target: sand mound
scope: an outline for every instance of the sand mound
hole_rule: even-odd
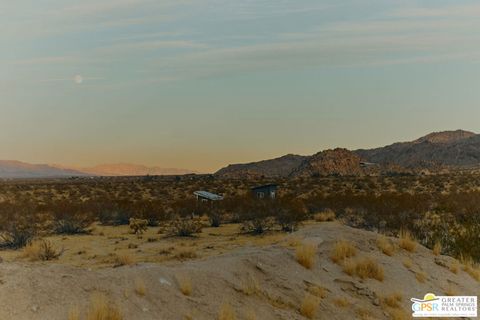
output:
[[[91,270],[52,263],[27,263],[9,262],[0,263],[0,319],[12,319],[25,320],[38,319],[53,320],[68,319],[69,310],[77,306],[81,312],[83,319],[93,293],[102,292],[120,309],[126,319],[216,319],[221,305],[230,304],[238,319],[247,319],[256,313],[256,319],[306,319],[299,313],[306,294],[322,297],[314,319],[389,319],[392,312],[409,318],[410,297],[421,297],[429,291],[439,295],[450,293],[465,295],[477,295],[480,284],[460,268],[457,261],[449,257],[435,255],[427,249],[419,245],[414,253],[398,248],[398,239],[389,239],[397,247],[392,257],[382,253],[377,246],[378,234],[347,227],[334,222],[310,226],[285,238],[284,243],[264,248],[244,247],[223,255],[185,262],[172,262],[161,264],[146,264]],[[350,241],[356,249],[356,259],[368,258],[376,262],[384,271],[383,281],[347,274],[339,264],[334,264],[330,258],[333,246],[340,239]],[[310,270],[296,262],[295,248],[300,242],[309,243],[317,247],[316,261]],[[191,295],[184,295],[181,291],[181,286],[187,294],[190,285]],[[386,299],[394,295],[399,298],[393,299]]]

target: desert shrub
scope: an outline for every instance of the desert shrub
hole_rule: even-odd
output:
[[[410,252],[414,252],[416,249],[417,243],[409,231],[405,230],[401,230],[400,235],[399,243],[399,247]]]
[[[242,223],[241,230],[243,232],[258,235],[262,234],[272,229],[275,225],[274,220],[272,217],[257,217],[250,220],[245,221]]]
[[[340,263],[344,261],[346,259],[352,257],[356,255],[356,249],[352,243],[348,241],[344,240],[340,240],[335,243],[330,255],[331,260],[335,263]]]
[[[330,209],[327,209],[323,211],[315,214],[313,216],[315,221],[320,222],[334,221],[336,219],[336,215],[334,211]]]
[[[166,221],[171,218],[170,216],[163,207],[163,205],[158,201],[151,201],[141,200],[143,201],[138,201],[132,204],[131,211],[138,217],[147,221],[147,226],[151,227],[159,226],[160,222]]]
[[[194,218],[178,218],[172,222],[169,231],[171,235],[182,237],[190,237],[197,233],[201,233],[203,226],[202,222],[198,219]]]
[[[297,262],[303,266],[308,269],[312,268],[315,262],[316,254],[316,246],[313,244],[311,244],[306,243],[296,249],[296,258]]]
[[[320,304],[320,299],[312,295],[308,294],[304,297],[300,309],[300,313],[305,317],[309,319],[314,319]]]
[[[51,242],[46,240],[41,240],[41,241],[28,244],[24,249],[23,256],[31,261],[48,261],[57,259],[64,253],[64,249],[59,250],[55,248]]]
[[[92,214],[88,212],[86,208],[79,204],[71,203],[67,201],[63,201],[50,204],[50,210],[52,211],[54,227],[54,232],[58,234],[75,234],[88,233],[87,229],[93,221]]]
[[[122,225],[129,225],[129,219],[135,215],[132,209],[132,202],[123,200],[117,200],[103,199],[101,200],[93,200],[90,204],[90,209],[94,212],[94,216],[98,218],[100,222],[104,225],[111,225],[115,226]]]
[[[375,279],[379,281],[384,281],[384,270],[376,261],[371,258],[362,258],[360,259],[350,259],[345,261],[343,265],[343,271],[351,276],[357,276],[363,279],[370,278]]]
[[[236,315],[234,310],[230,304],[228,303],[224,303],[220,308],[218,316],[218,320],[234,320],[236,319]]]
[[[121,254],[116,254],[114,257],[114,267],[118,267],[131,265],[135,264],[135,259],[132,255],[125,253]]]
[[[384,236],[380,236],[377,240],[377,247],[386,255],[391,256],[393,255],[395,251],[395,247],[394,246],[390,241],[389,239],[388,239]]]
[[[277,200],[271,205],[273,212],[272,212],[277,222],[280,226],[283,231],[290,232],[297,230],[299,225],[303,221],[307,218],[306,210],[302,202],[296,199],[293,199],[289,197],[285,197]]]
[[[105,295],[98,293],[92,296],[91,304],[87,314],[87,320],[124,320],[123,316],[117,307],[117,306],[109,302]]]
[[[9,203],[5,203],[0,206],[0,237],[1,241],[0,246],[14,249],[18,249],[24,247],[30,243],[38,232],[40,228],[36,208],[32,204],[26,203],[19,205],[13,205]]]
[[[387,306],[391,308],[399,308],[402,306],[400,305],[403,299],[403,295],[397,291],[386,296],[382,299],[382,302]]]
[[[148,228],[148,220],[144,219],[140,219],[130,218],[129,221],[129,227],[135,235],[136,234],[141,234],[147,230]]]
[[[212,227],[218,227],[221,225],[223,216],[221,211],[217,209],[213,208],[207,211],[207,215],[209,219],[210,225]]]
[[[140,296],[142,296],[142,297],[146,295],[146,287],[145,282],[140,278],[136,278],[138,279],[135,279],[134,287],[135,289],[135,293]]]
[[[175,277],[177,281],[179,288],[183,295],[188,296],[189,296],[192,294],[193,288],[191,279],[188,275],[182,274],[176,274]]]

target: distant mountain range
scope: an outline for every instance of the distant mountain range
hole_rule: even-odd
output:
[[[77,170],[84,173],[92,175],[103,176],[132,176],[155,175],[176,175],[191,174],[196,172],[190,170],[184,169],[172,168],[150,167],[142,165],[134,164],[122,163],[117,164],[104,164],[91,167],[83,168],[78,168]]]
[[[61,165],[32,164],[11,160],[0,160],[0,178],[6,179],[23,178],[57,178],[77,176],[132,176],[155,175],[179,175],[195,173],[194,171],[183,169],[152,167],[148,167],[143,165],[129,164],[105,164],[87,168],[73,167],[69,167]]]
[[[435,132],[410,142],[401,142],[379,148],[364,150],[349,150],[340,148],[322,151],[311,156],[287,155],[279,158],[244,164],[236,164],[230,165],[216,172],[217,176],[230,178],[255,177],[301,177],[335,175],[349,175],[436,172],[453,169],[467,169],[480,166],[480,135],[462,130]]]
[[[480,135],[467,131],[457,130],[451,131],[435,132],[410,142],[399,142],[384,147],[371,149],[349,150],[340,148],[322,151],[310,156],[305,156],[289,154],[278,158],[242,164],[233,164],[221,169],[214,174],[219,177],[231,178],[274,177],[303,177],[337,175],[352,175],[432,172],[433,173],[448,170],[480,168]],[[195,173],[194,171],[184,169],[153,167],[134,164],[105,164],[92,167],[70,167],[59,165],[32,164],[15,161],[0,160],[0,178],[34,178],[57,177],[86,176],[132,176],[155,175],[179,175]]]

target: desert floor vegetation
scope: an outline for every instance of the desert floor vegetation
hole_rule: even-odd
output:
[[[417,245],[417,243],[408,230],[401,230],[400,234],[399,243],[399,247],[409,252],[415,252]]]
[[[403,295],[399,292],[394,292],[390,294],[389,294],[384,297],[383,296],[382,302],[387,306],[391,308],[400,308],[401,304],[401,303],[403,300]]]
[[[131,265],[135,264],[136,260],[135,260],[134,256],[128,253],[122,253],[120,254],[116,254],[114,257],[114,267],[128,266]]]
[[[343,271],[347,274],[351,276],[356,276],[362,279],[369,279],[367,278],[375,279],[379,281],[384,281],[384,271],[382,267],[373,258],[367,257],[362,257],[360,258],[354,258],[346,260],[343,264]]]
[[[48,261],[57,259],[63,254],[63,249],[58,249],[54,247],[50,241],[46,240],[38,240],[40,241],[33,242],[27,245],[23,250],[22,257],[27,259],[30,261]]]
[[[441,254],[442,252],[442,245],[440,241],[436,241],[434,245],[432,250],[433,254],[437,256]]]
[[[135,293],[139,296],[145,296],[147,292],[146,285],[143,279],[139,278],[136,278],[134,284]]]
[[[90,306],[87,312],[86,320],[123,320],[124,318],[122,314],[118,308],[115,304],[111,303],[105,295],[100,293],[97,293],[92,296]]]
[[[320,300],[318,297],[308,294],[304,297],[304,298],[301,304],[300,311],[301,314],[305,317],[309,319],[314,319],[320,304]]]
[[[218,320],[236,320],[236,314],[232,306],[227,302],[224,302],[220,307],[218,315]]]
[[[317,246],[315,244],[309,243],[303,243],[301,246],[297,247],[296,252],[296,258],[297,262],[303,266],[308,269],[312,269],[315,263],[317,250]]]
[[[190,276],[186,274],[176,274],[176,276],[175,277],[179,288],[182,294],[186,296],[190,296],[192,294],[193,290],[193,286],[192,281]]]
[[[338,307],[341,308],[345,308],[351,305],[351,304],[350,300],[345,297],[337,297],[333,299],[333,304]]]
[[[395,252],[395,247],[391,241],[384,236],[380,236],[377,240],[377,246],[381,252],[388,256],[393,256]]]
[[[335,263],[340,263],[344,262],[347,258],[350,258],[356,255],[356,249],[353,243],[350,242],[345,240],[340,240],[335,243],[330,256],[331,260]]]

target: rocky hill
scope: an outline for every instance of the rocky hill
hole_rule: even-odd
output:
[[[457,130],[451,131],[435,132],[410,142],[399,142],[384,147],[372,149],[363,149],[352,151],[340,148],[322,151],[311,156],[299,156],[289,155],[275,159],[249,163],[231,165],[216,172],[217,176],[229,178],[242,178],[255,176],[276,177],[300,177],[330,175],[351,175],[419,172],[426,170],[433,172],[448,169],[462,169],[480,166],[480,135],[467,131]]]
[[[305,159],[300,165],[291,172],[290,176],[301,177],[306,177],[328,175],[338,175],[342,176],[349,175],[360,175],[366,173],[366,168],[362,167],[362,160],[359,155],[358,155],[353,152],[346,149],[337,148],[332,150],[325,150]]]
[[[286,177],[290,175],[292,171],[299,167],[305,159],[309,157],[297,155],[289,154],[278,158],[256,162],[241,164],[233,164],[221,169],[215,173],[218,176],[226,178],[263,177]]]
[[[396,143],[385,147],[367,150],[359,150],[355,151],[358,155],[367,161],[377,163],[383,165],[394,164],[405,168],[420,169],[425,168],[430,169],[449,168],[475,166],[480,165],[480,135],[465,131],[458,130],[433,133],[410,142]]]

